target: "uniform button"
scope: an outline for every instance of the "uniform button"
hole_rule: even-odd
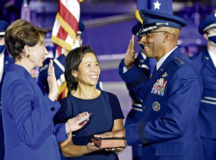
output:
[[[52,106],[51,111],[54,111],[56,109],[53,107]]]
[[[159,70],[163,72],[163,68],[162,68]]]
[[[143,106],[143,110],[147,109],[145,108],[147,107]]]
[[[204,57],[206,58],[204,59],[209,60],[209,57],[207,56]]]

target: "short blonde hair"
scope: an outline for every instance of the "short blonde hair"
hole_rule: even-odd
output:
[[[13,56],[14,60],[20,60],[21,58],[21,54],[23,50],[25,45],[31,46],[31,47],[36,45],[38,43],[43,43],[44,41],[44,36],[47,32],[46,30],[39,27],[33,25],[25,20],[19,19],[12,23],[7,29],[5,35],[5,42],[8,49],[11,55]]]

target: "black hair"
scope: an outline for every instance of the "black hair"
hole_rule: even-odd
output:
[[[80,64],[84,55],[88,53],[92,53],[96,56],[95,52],[88,46],[83,46],[79,47],[70,51],[67,56],[65,62],[65,77],[69,91],[76,90],[78,85],[77,79],[72,74],[73,71],[77,71]]]

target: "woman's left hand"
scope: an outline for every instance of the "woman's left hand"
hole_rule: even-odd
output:
[[[68,133],[68,134],[72,132],[76,131],[80,129],[84,126],[86,125],[89,120],[90,114],[88,112],[85,112],[81,113],[75,117],[74,118],[68,119],[68,121],[66,123],[66,133]]]

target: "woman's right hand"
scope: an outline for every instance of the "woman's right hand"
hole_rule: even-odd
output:
[[[81,113],[75,117],[74,118],[68,119],[68,121],[66,123],[66,133],[69,134],[72,132],[76,131],[80,129],[84,126],[86,125],[89,120],[90,114],[88,112],[84,112],[82,113]],[[86,118],[83,122],[82,119],[83,119]]]
[[[55,72],[53,64],[53,60],[50,60],[49,66],[48,69],[48,75],[47,79],[49,87],[49,95],[48,95],[51,100],[54,101],[57,99],[58,91],[58,86],[57,81],[55,76]]]

